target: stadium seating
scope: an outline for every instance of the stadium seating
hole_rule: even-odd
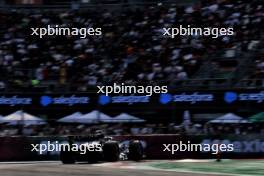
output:
[[[122,11],[101,10],[95,11],[91,10],[83,11],[65,11],[59,13],[55,11],[4,11],[0,13],[0,70],[0,90],[11,91],[21,90],[54,91],[61,88],[71,91],[86,91],[92,86],[99,84],[110,84],[114,82],[123,82],[128,84],[143,83],[160,83],[170,85],[174,88],[181,85],[182,81],[194,78],[207,79],[213,74],[213,78],[228,79],[231,73],[238,69],[243,54],[255,48],[259,42],[263,41],[263,6],[255,1],[244,3],[240,1],[231,1],[211,2],[203,1],[199,4],[184,7],[172,4],[167,6],[158,5],[149,7]],[[231,37],[224,36],[214,39],[207,37],[179,37],[172,39],[163,37],[158,31],[165,26],[174,26],[180,24],[184,25],[189,24],[202,27],[213,26],[234,27],[235,35]],[[44,27],[48,24],[57,24],[63,26],[69,26],[86,27],[91,26],[102,27],[103,35],[99,37],[91,37],[84,39],[72,36],[64,37],[45,37],[41,39],[30,35],[30,27]],[[206,62],[213,71],[209,74],[196,75]],[[263,57],[256,60],[257,74],[263,72]],[[218,52],[227,52],[220,55],[222,60],[211,60]],[[233,57],[231,62],[225,58]],[[237,57],[237,53],[242,53],[242,55]]]

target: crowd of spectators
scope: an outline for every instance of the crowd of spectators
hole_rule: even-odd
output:
[[[258,47],[261,48],[255,53],[254,54],[254,58],[252,61],[251,71],[252,69],[253,71],[249,74],[241,81],[243,86],[246,87],[253,87],[251,88],[260,87],[264,87],[264,53],[263,46],[262,48],[263,43],[260,43],[262,44]]]
[[[133,84],[140,82],[149,83],[163,83],[174,85],[193,76],[203,63],[204,56],[212,54],[223,49],[233,49],[241,51],[246,51],[261,40],[264,21],[264,8],[262,4],[255,0],[250,1],[223,0],[201,1],[201,3],[186,7],[174,5],[163,6],[162,4],[135,9],[115,10],[92,10],[80,11],[76,10],[63,12],[57,11],[26,11],[18,10],[0,12],[0,90],[11,89],[22,90],[23,86],[31,92],[30,88],[48,84],[50,89],[54,89],[52,85],[64,87],[71,85],[71,90],[80,91],[86,91],[91,86],[102,84],[122,83]],[[213,40],[210,36],[178,36],[173,39],[163,36],[161,31],[162,27],[176,27],[180,25],[190,25],[194,27],[234,27],[235,36],[222,36]],[[62,27],[101,27],[103,32],[103,36],[93,36],[83,39],[76,36],[47,36],[41,39],[30,35],[32,27],[47,27],[47,25],[58,25]]]

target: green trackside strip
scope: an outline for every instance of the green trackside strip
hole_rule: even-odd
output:
[[[220,162],[213,161],[211,162],[162,162],[152,163],[148,165],[152,167],[160,169],[171,170],[180,171],[195,172],[212,173],[227,174],[243,176],[264,176],[264,160],[223,160]]]

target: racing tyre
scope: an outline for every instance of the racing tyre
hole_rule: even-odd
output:
[[[63,164],[74,164],[75,162],[74,153],[69,151],[61,151],[60,155],[60,159]]]
[[[119,151],[119,146],[118,142],[114,141],[110,141],[106,142],[103,146],[103,150],[104,158],[105,160],[110,162],[114,162],[119,160],[120,150]]]
[[[96,163],[101,160],[102,160],[102,153],[101,152],[91,151],[92,152],[87,152],[86,156],[87,158],[88,163]]]
[[[143,158],[144,150],[143,152],[143,147],[140,141],[136,140],[135,141],[131,141],[129,145],[129,149],[128,158],[129,160],[138,161],[142,159]]]

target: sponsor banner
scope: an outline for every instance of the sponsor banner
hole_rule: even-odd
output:
[[[160,103],[165,104],[167,104],[171,102],[178,103],[185,103],[194,104],[204,102],[213,102],[215,99],[215,95],[210,93],[199,93],[201,92],[188,93],[182,92],[184,93],[176,94],[161,94],[160,97]]]
[[[19,95],[8,96],[2,95],[4,96],[0,96],[0,107],[1,105],[6,106],[14,106],[23,105],[21,106],[26,105],[32,105],[32,97],[26,97]]]
[[[246,91],[229,90],[225,91],[178,91],[173,93],[159,94],[153,94],[152,96],[136,95],[126,95],[112,94],[108,96],[100,94],[91,93],[73,94],[69,93],[65,94],[6,94],[0,94],[0,110],[17,109],[15,110],[22,108],[28,110],[33,109],[39,111],[50,109],[71,108],[76,111],[80,111],[88,108],[92,109],[100,107],[103,108],[121,108],[125,110],[131,108],[138,108],[142,107],[152,109],[158,108],[161,109],[200,109],[224,109],[228,110],[233,109],[252,109],[253,106],[256,111],[261,111],[264,103],[264,90],[244,90]]]
[[[224,98],[226,102],[231,104],[237,102],[244,102],[244,101],[248,102],[257,103],[257,104],[262,103],[264,102],[264,91],[245,92],[240,92],[240,93],[232,91],[233,92],[225,92]]]
[[[141,103],[147,104],[145,103],[150,103],[151,97],[149,96],[137,96],[133,95],[125,96],[112,96],[100,95],[98,99],[98,101],[99,105],[116,104],[127,104],[129,105]]]
[[[88,105],[89,103],[90,98],[87,96],[78,96],[74,95],[66,96],[52,96],[45,95],[41,96],[39,101],[40,101],[41,106],[45,107],[51,105],[64,105],[68,106],[79,105]]]

